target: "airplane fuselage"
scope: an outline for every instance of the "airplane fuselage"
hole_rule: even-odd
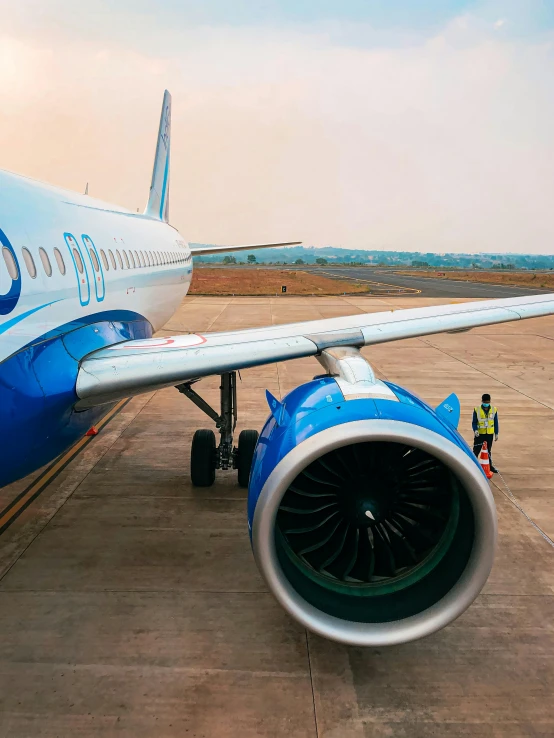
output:
[[[107,407],[75,412],[75,382],[79,361],[91,351],[131,338],[148,338],[166,323],[187,293],[192,275],[192,256],[188,244],[171,225],[92,199],[0,170],[0,390],[1,454],[6,463],[0,464],[0,487],[38,468],[68,447],[106,412]]]

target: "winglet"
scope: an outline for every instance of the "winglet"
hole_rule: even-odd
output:
[[[457,428],[460,420],[460,402],[456,394],[452,393],[441,403],[436,408],[437,415],[443,420],[447,422],[455,428]]]
[[[283,425],[288,419],[288,413],[286,412],[285,405],[278,400],[266,389],[266,398],[270,411],[274,418],[276,422],[279,426]]]
[[[154,163],[149,198],[144,214],[152,218],[168,222],[169,194],[170,143],[171,123],[171,95],[166,89],[164,95]]]

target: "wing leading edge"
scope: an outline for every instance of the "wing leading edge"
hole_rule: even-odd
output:
[[[454,332],[482,326],[554,314],[554,294],[371,313],[227,332],[182,335],[124,342],[92,353],[82,361],[77,380],[78,408],[86,408],[206,376],[287,360],[315,355],[332,346],[364,346],[445,332]]]

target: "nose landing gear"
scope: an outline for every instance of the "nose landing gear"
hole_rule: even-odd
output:
[[[236,372],[221,374],[220,397],[220,413],[218,414],[191,386],[193,382],[188,382],[175,387],[212,419],[220,433],[220,443],[216,447],[216,437],[214,431],[209,429],[199,429],[194,433],[191,449],[191,478],[194,486],[209,487],[215,482],[215,469],[238,469],[238,482],[240,487],[247,487],[254,452],[259,434],[254,430],[245,430],[240,433],[237,447],[233,447],[233,436],[237,420]]]

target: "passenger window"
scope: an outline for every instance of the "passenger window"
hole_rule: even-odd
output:
[[[109,264],[105,253],[104,250],[101,249],[100,251],[100,255],[105,269],[108,270],[109,270]]]
[[[117,268],[116,262],[115,259],[113,252],[109,249],[108,252],[113,269],[116,270]]]
[[[133,254],[133,253],[131,249],[129,252],[130,261],[132,266],[132,268],[136,268],[136,263]]]
[[[131,268],[130,267],[130,264],[128,256],[126,250],[122,250],[125,263],[127,269]]]
[[[54,248],[54,254],[57,265],[59,270],[62,275],[65,275],[66,271],[66,269],[64,261],[61,253],[58,248]]]
[[[139,255],[142,268],[143,267],[145,266],[145,262],[143,252],[141,251],[139,251]]]
[[[75,248],[73,248],[73,254],[79,273],[83,273],[84,269],[82,260],[79,251]]]
[[[19,275],[17,265],[13,255],[11,251],[5,247],[3,247],[2,252],[3,252],[3,256],[7,269],[9,275],[12,280],[17,280]]]
[[[24,260],[30,277],[34,279],[37,273],[34,261],[32,256],[29,250],[23,247],[22,251]]]
[[[44,248],[40,247],[39,250],[39,254],[45,273],[49,278],[52,274],[52,269],[50,261],[47,253]]]
[[[124,269],[124,266],[122,258],[120,253],[119,250],[116,249],[116,254],[119,265],[121,269]]]
[[[99,272],[99,265],[98,260],[95,253],[93,249],[89,249],[89,253],[94,267],[95,271]]]

